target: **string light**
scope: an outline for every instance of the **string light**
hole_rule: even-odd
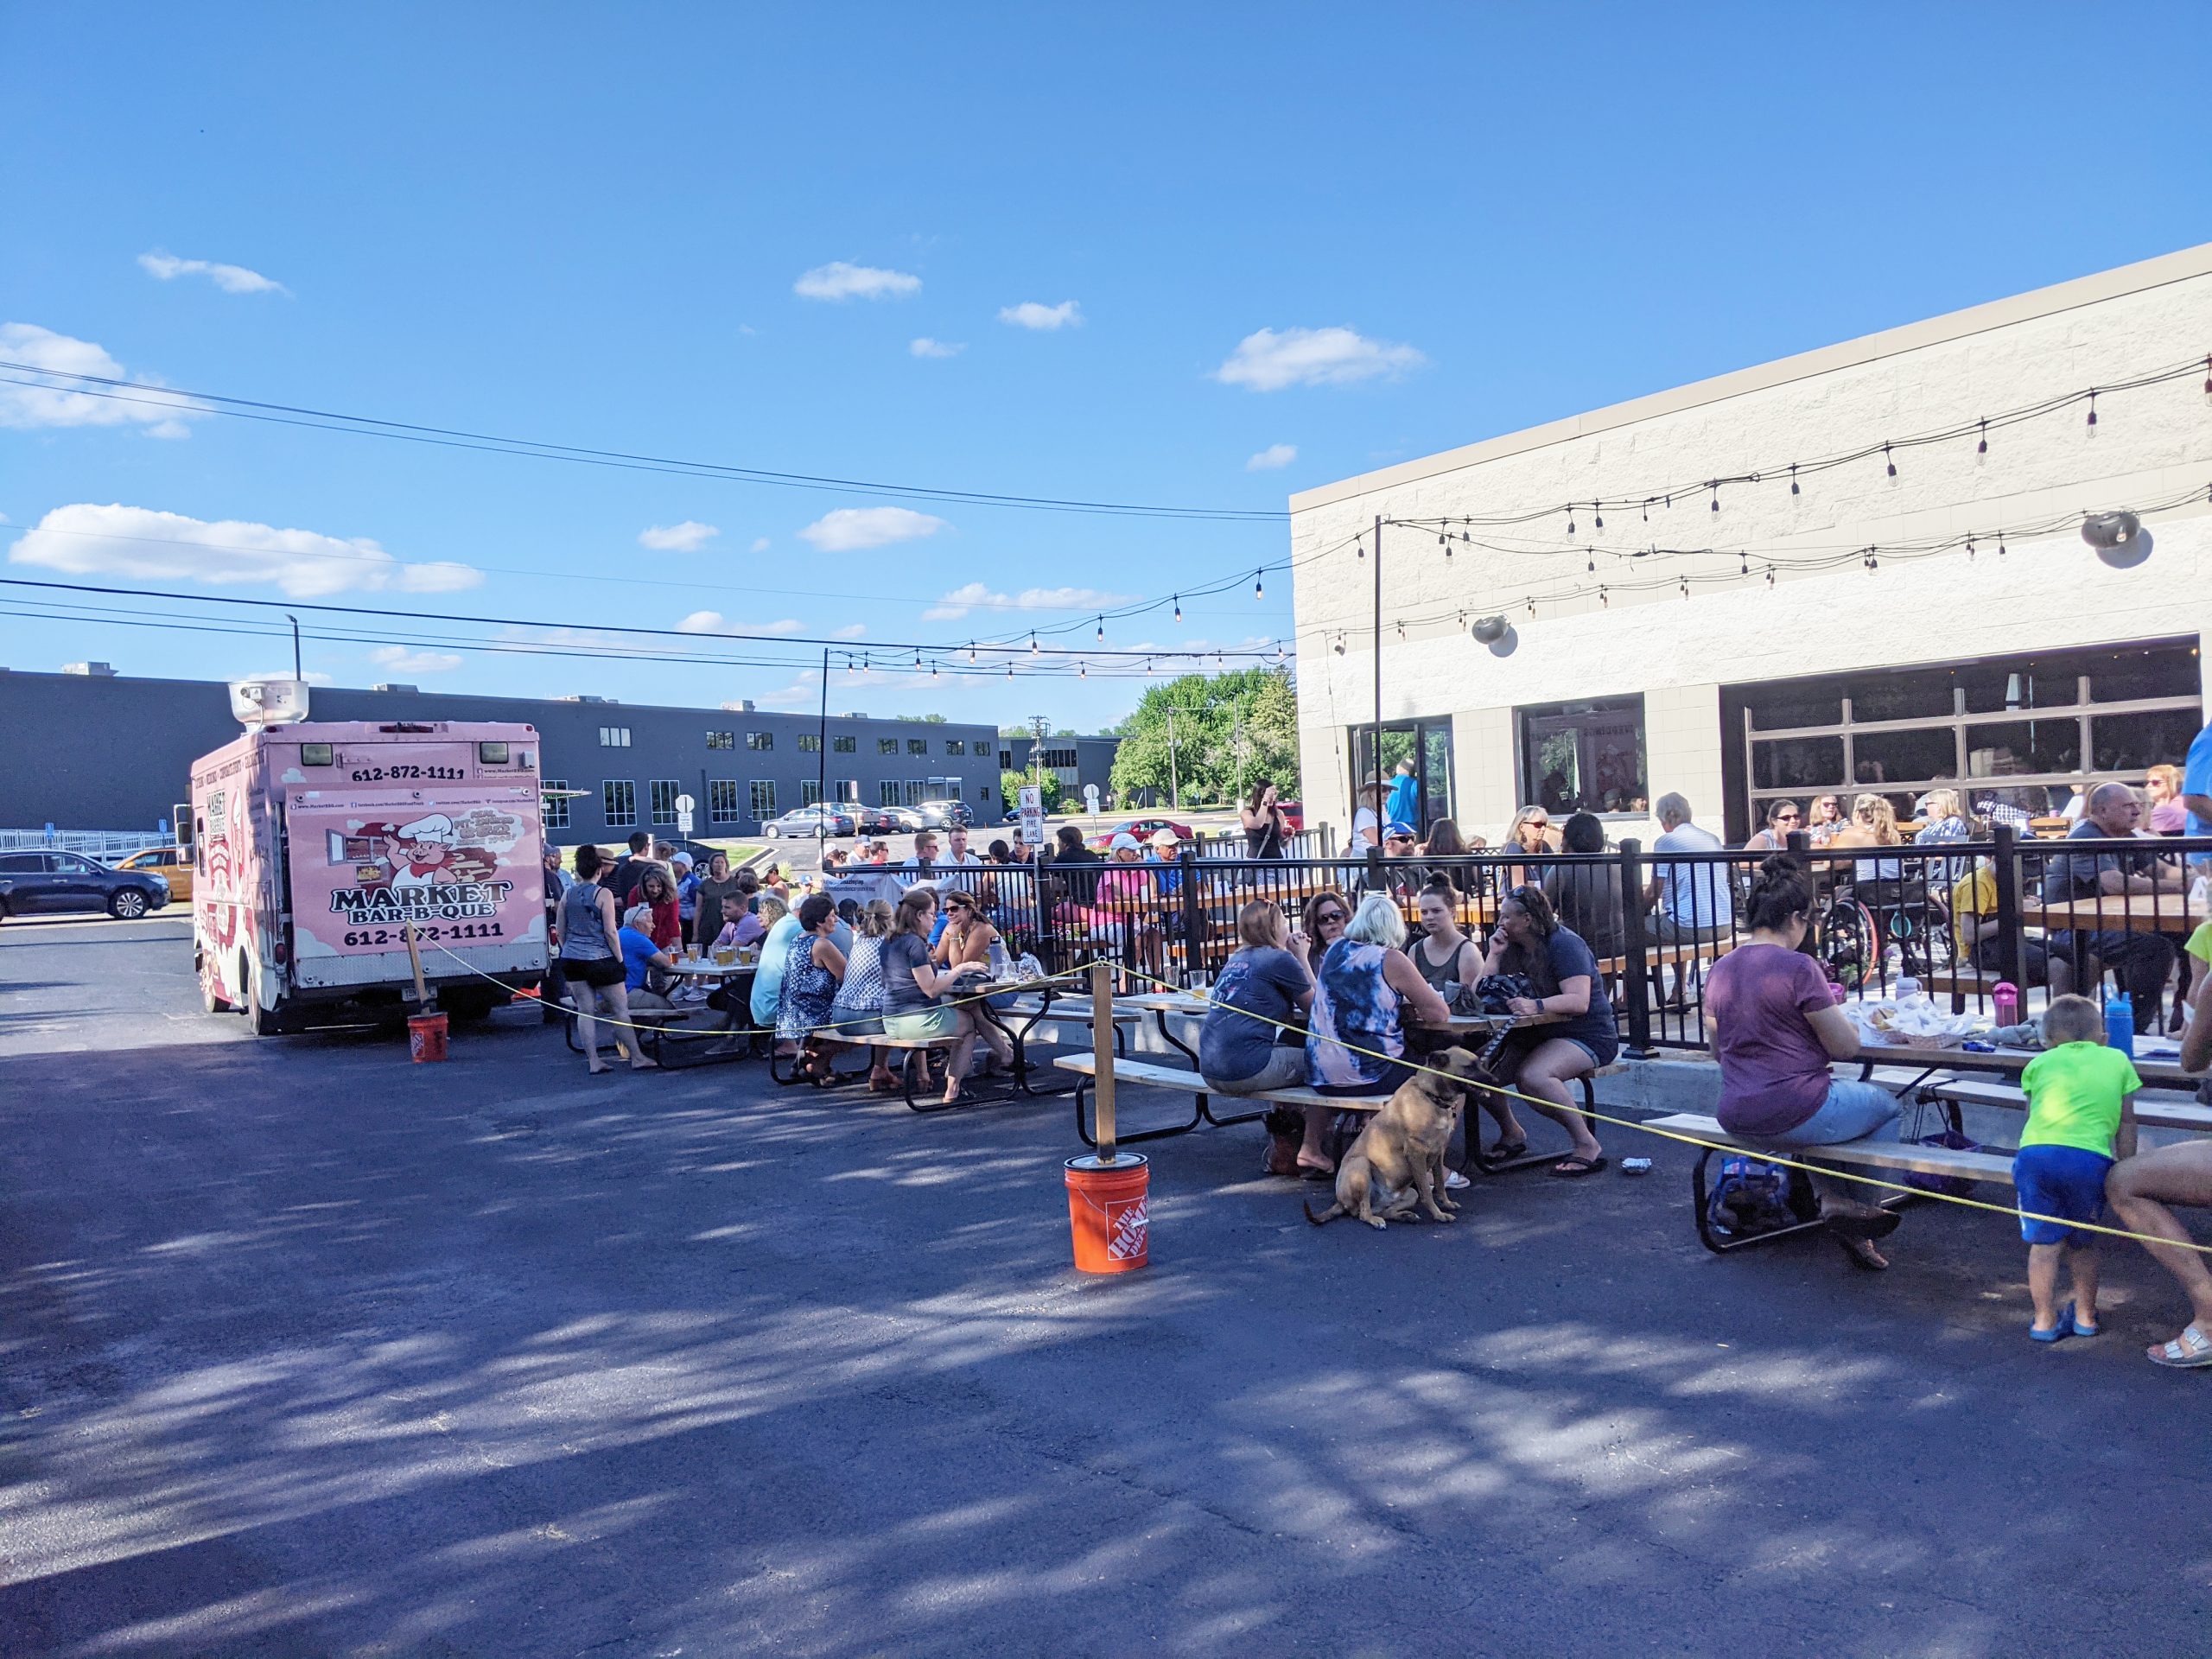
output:
[[[2089,394],[2089,404],[2086,424],[2090,427],[2094,427],[2097,423],[2097,416],[2095,404],[2097,394],[2093,389]]]
[[[1530,596],[1527,601],[1527,613],[1533,620],[1536,614],[1536,604],[1534,597]]]
[[[1984,418],[1979,422],[1980,435],[1977,447],[1977,455],[1986,455],[1988,448],[1986,435],[1987,420]]]
[[[1765,575],[1766,584],[1770,589],[1775,586],[1776,577],[1774,566],[1770,564],[1766,569]]]
[[[1604,520],[1602,515],[1602,503],[1593,503],[1593,510],[1595,528],[1600,531],[1604,529]]]
[[[1891,456],[1891,446],[1886,442],[1882,448],[1887,466],[1887,476],[1893,478],[1897,476],[1897,468]]]
[[[1594,546],[1586,550],[1587,557],[1586,572],[1593,575],[1595,570],[1594,557]]]
[[[1568,520],[1567,527],[1567,534],[1570,538],[1576,534],[1576,525],[1571,506],[1568,510]]]
[[[1264,600],[1264,592],[1262,571],[1255,570],[1255,601]]]
[[[1079,661],[1078,667],[1078,678],[1087,678],[1087,664]]]
[[[1014,677],[1014,671],[1010,662],[1007,665],[1007,677],[1011,678]]]
[[[1179,625],[1183,621],[1183,614],[1179,601],[1179,594],[1174,596],[1174,605],[1173,620]]]
[[[1033,655],[1039,654],[1039,645],[1035,632],[1033,629],[1030,643],[1030,649]]]
[[[1356,556],[1363,561],[1364,556],[1364,547],[1363,539],[1356,538]]]
[[[1793,462],[1790,467],[1791,480],[1790,492],[1793,496],[1799,495],[1801,493],[1796,476],[1798,466]]]
[[[1710,486],[1712,490],[1712,496],[1710,505],[1711,512],[1715,514],[1719,513],[1720,510],[1718,496],[1716,480]]]
[[[1103,613],[1098,619],[1096,632],[1096,639],[1099,643],[1104,643],[1105,636],[1103,623]]]
[[[931,678],[935,680],[941,677],[941,665],[933,660],[931,665]]]
[[[1601,607],[1609,607],[1609,597],[1605,585],[1600,584],[1599,590]]]
[[[2207,376],[2204,385],[2204,391],[2209,395],[2212,395],[2212,354],[2208,354],[2205,359]]]
[[[974,664],[978,660],[975,644],[972,640],[969,644],[968,654],[970,665]]]
[[[1747,553],[1739,551],[1739,560],[1740,563],[1739,575],[1746,576],[1749,575]]]
[[[1681,579],[1681,596],[1686,601],[1690,596],[1690,588],[1686,573]]]

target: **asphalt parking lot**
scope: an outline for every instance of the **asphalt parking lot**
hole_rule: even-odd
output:
[[[1073,1274],[1059,1161],[1077,1148],[1064,1102],[915,1117],[899,1104],[772,1086],[758,1065],[596,1080],[531,1015],[457,1032],[447,1065],[410,1066],[393,1038],[359,1032],[252,1042],[235,1018],[200,1014],[175,912],[130,925],[90,918],[0,931],[0,1655],[270,1656],[1678,1653],[1966,1656],[2203,1652],[2206,1377],[2154,1370],[2139,1345],[2177,1325],[2178,1296],[2142,1257],[2113,1252],[2109,1334],[2044,1350],[2025,1340],[2024,1254],[2001,1219],[1919,1206],[1893,1241],[1894,1271],[1862,1276],[1820,1241],[1723,1261],[1698,1249],[1686,1213],[1686,1154],[1660,1144],[1652,1177],[1483,1181],[1453,1227],[1308,1228],[1295,1185],[1260,1177],[1256,1127],[1153,1145],[1153,1268],[1107,1281]],[[1127,1122],[1172,1109],[1131,1090]]]

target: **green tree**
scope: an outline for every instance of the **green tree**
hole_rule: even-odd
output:
[[[1058,810],[1062,792],[1062,785],[1057,773],[1047,771],[1040,779],[1030,773],[1009,769],[1001,772],[1001,791],[1007,811],[1018,809],[1020,788],[1033,783],[1039,784],[1043,810],[1048,814]]]
[[[1167,796],[1173,772],[1183,801],[1229,798],[1263,777],[1274,782],[1287,798],[1299,791],[1299,757],[1295,694],[1287,676],[1275,669],[1255,668],[1210,677],[1193,673],[1148,689],[1135,711],[1113,729],[1121,739],[1111,779],[1117,796],[1126,801],[1133,790],[1151,787]]]

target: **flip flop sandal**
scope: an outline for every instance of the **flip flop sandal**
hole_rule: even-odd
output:
[[[1872,1215],[1842,1212],[1822,1219],[1829,1231],[1840,1236],[1861,1241],[1872,1241],[1885,1237],[1895,1231],[1901,1223],[1901,1217],[1895,1211],[1885,1210]]]
[[[2055,1344],[2072,1335],[2070,1315],[2062,1314],[2060,1323],[2047,1330],[2037,1330],[2031,1325],[2028,1332],[2031,1340],[2041,1344]]]
[[[1592,1160],[1574,1154],[1553,1165],[1548,1172],[1553,1177],[1563,1179],[1580,1179],[1599,1173],[1609,1166],[1609,1159],[1602,1155]]]
[[[2199,1369],[2212,1365],[2212,1341],[2196,1324],[2191,1323],[2177,1337],[2164,1344],[2148,1356],[2152,1363],[2173,1369]]]
[[[1300,1176],[1304,1180],[1314,1182],[1333,1182],[1338,1173],[1333,1169],[1322,1169],[1309,1166],[1300,1165],[1299,1168]]]
[[[2062,1321],[2067,1325],[2074,1337],[2090,1339],[2103,1333],[2102,1324],[2085,1325],[2080,1319],[2074,1304],[2069,1304],[2061,1315]]]
[[[1503,1142],[1494,1145],[1488,1152],[1478,1154],[1478,1161],[1489,1164],[1498,1164],[1509,1162],[1525,1155],[1529,1149],[1528,1142],[1524,1140],[1520,1141]]]

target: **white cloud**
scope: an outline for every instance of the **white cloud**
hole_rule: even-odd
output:
[[[918,337],[911,341],[909,350],[913,357],[927,359],[948,359],[957,355],[967,348],[965,343],[948,343],[928,337]]]
[[[1068,300],[1056,306],[1047,306],[1033,301],[1001,308],[997,315],[1002,322],[1032,330],[1053,331],[1066,327],[1081,325],[1084,321],[1078,301]]]
[[[804,624],[797,619],[784,619],[765,623],[745,621],[734,623],[718,611],[701,610],[687,614],[676,624],[677,631],[688,633],[711,633],[740,632],[749,634],[793,634],[804,632]]]
[[[861,550],[928,537],[948,526],[945,520],[904,507],[876,507],[865,509],[836,509],[798,533],[821,551],[832,552]]]
[[[1244,338],[1214,377],[1224,383],[1265,391],[1298,385],[1343,385],[1377,377],[1393,377],[1425,362],[1423,355],[1413,346],[1368,339],[1350,327],[1332,327],[1316,329],[1294,327],[1279,332],[1265,327]]]
[[[483,573],[467,565],[446,562],[403,563],[367,538],[341,539],[301,529],[281,529],[248,521],[203,521],[179,514],[120,505],[79,503],[51,510],[14,545],[10,562],[82,575],[117,575],[169,585],[180,580],[212,585],[273,584],[290,597],[304,599],[355,590],[439,593],[475,587]]]
[[[464,659],[457,653],[413,649],[396,645],[377,647],[369,652],[369,659],[381,667],[402,674],[429,674],[449,671],[460,666]]]
[[[832,631],[832,638],[849,639],[856,639],[865,637],[868,632],[867,624],[854,623],[839,626]]]
[[[1011,596],[988,589],[983,583],[976,581],[946,594],[921,616],[925,622],[957,620],[976,608],[1003,610],[1105,610],[1129,602],[1130,596],[1084,588],[1028,588]]]
[[[56,387],[0,385],[0,426],[20,428],[142,425],[155,437],[173,438],[189,435],[184,418],[206,412],[204,405],[141,378],[129,389],[103,388],[121,395],[111,397]],[[0,322],[0,359],[27,365],[35,369],[119,380],[129,379],[123,366],[99,346],[27,323]]]
[[[841,302],[854,298],[878,299],[905,296],[919,290],[921,279],[907,273],[837,261],[806,271],[794,283],[794,292],[802,297],[817,300]]]
[[[1296,459],[1299,451],[1294,444],[1275,443],[1249,457],[1246,464],[1246,471],[1275,470],[1287,467]]]
[[[670,526],[652,525],[639,534],[638,540],[640,545],[651,550],[693,552],[719,533],[717,526],[689,520]]]
[[[166,282],[188,275],[206,276],[222,291],[232,294],[289,293],[283,284],[242,266],[202,260],[179,258],[157,251],[138,255],[137,263],[156,279]]]
[[[757,554],[767,551],[771,545],[770,538],[758,536],[751,544],[749,551]]]

